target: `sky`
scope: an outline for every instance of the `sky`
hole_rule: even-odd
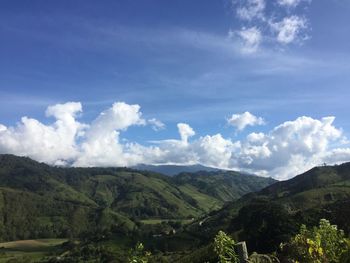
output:
[[[118,1],[65,0],[57,1],[38,0],[28,1],[2,0],[0,7],[0,152],[26,156],[53,165],[86,166],[132,166],[140,163],[153,164],[199,164],[221,168],[238,170],[283,180],[290,178],[315,166],[350,161],[350,124],[349,120],[350,76],[350,0],[218,0],[166,1],[162,0]]]

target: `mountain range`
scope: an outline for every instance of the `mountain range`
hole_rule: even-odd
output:
[[[247,193],[259,190],[275,182],[273,179],[241,174],[237,172],[219,170],[210,172],[184,173],[171,177],[154,172],[123,168],[71,168],[53,167],[27,158],[10,155],[0,155],[0,240],[7,240],[48,237],[80,236],[86,232],[94,231],[115,230],[125,234],[133,231],[138,227],[134,224],[139,220],[152,218],[169,219],[197,218],[211,211],[221,208],[226,202],[233,201]]]
[[[27,158],[10,155],[0,155],[0,239],[4,241],[33,238],[78,238],[84,242],[71,248],[62,246],[58,251],[72,255],[75,250],[82,251],[89,245],[96,246],[112,246],[122,263],[129,247],[137,241],[142,241],[155,255],[156,263],[160,257],[165,262],[191,263],[214,262],[212,240],[219,230],[223,230],[237,240],[245,240],[250,251],[266,253],[277,251],[281,242],[286,242],[299,231],[301,225],[316,226],[321,218],[326,218],[343,230],[346,235],[350,235],[350,162],[339,165],[316,167],[287,181],[280,181],[232,171],[216,170],[203,170],[191,172],[179,169],[180,173],[171,176],[148,170],[143,165],[142,170],[126,168],[73,168],[53,167]]]

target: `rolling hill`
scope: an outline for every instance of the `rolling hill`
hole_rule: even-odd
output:
[[[38,238],[80,236],[87,232],[95,231],[100,232],[110,230],[124,234],[128,234],[137,229],[135,222],[142,219],[153,218],[179,219],[199,217],[206,213],[219,208],[227,201],[231,201],[251,191],[258,190],[272,183],[273,180],[235,173],[230,175],[219,172],[189,174],[170,177],[152,172],[123,168],[72,168],[52,167],[27,158],[10,155],[0,155],[0,240],[6,240]],[[221,189],[225,194],[219,194],[214,188]]]
[[[200,190],[201,192],[214,197],[222,201],[226,202],[230,202],[236,200],[244,195],[248,193],[255,192],[265,187],[273,184],[278,181],[271,178],[258,177],[253,175],[238,173],[240,172],[219,170],[214,172],[212,171],[202,171],[194,173],[181,173],[175,176],[174,178],[177,184],[182,189],[188,187],[194,187]]]
[[[196,241],[191,241],[199,246],[207,244],[219,230],[225,230],[234,236],[236,240],[246,240],[251,251],[257,250],[261,252],[270,252],[278,249],[279,244],[287,240],[298,231],[301,224],[311,225],[317,225],[321,217],[325,218],[336,224],[348,234],[350,233],[350,193],[350,163],[345,163],[341,165],[316,167],[287,181],[277,182],[257,192],[248,194],[233,202],[227,203],[221,210],[212,212],[188,226],[183,233],[179,233],[180,237],[182,234],[184,238],[193,237]]]

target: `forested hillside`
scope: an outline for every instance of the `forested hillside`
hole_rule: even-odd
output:
[[[231,202],[217,212],[213,212],[188,226],[183,234],[185,236],[193,236],[198,246],[207,244],[220,229],[228,232],[237,240],[245,240],[251,250],[267,253],[277,250],[281,242],[285,242],[299,231],[300,225],[316,226],[321,218],[325,218],[336,224],[349,236],[350,230],[350,188],[350,162],[341,165],[316,167],[290,180],[276,183],[257,192],[246,195],[235,202]]]
[[[111,231],[127,234],[137,230],[136,222],[143,219],[155,218],[162,219],[188,219],[200,217],[206,213],[219,208],[227,201],[232,201],[243,195],[256,189],[260,189],[272,183],[273,180],[235,173],[231,174],[201,173],[183,175],[172,178],[152,172],[142,171],[125,168],[66,168],[52,167],[26,158],[0,154],[0,239],[7,240],[47,237],[59,237],[80,236],[88,232]],[[217,188],[224,189],[223,194],[218,194]]]
[[[117,262],[125,262],[129,249],[139,241],[144,243],[146,249],[152,252],[151,262],[216,262],[216,255],[213,251],[213,239],[221,229],[237,240],[246,240],[250,252],[269,253],[279,251],[281,243],[287,243],[299,233],[301,225],[316,226],[322,217],[344,230],[346,237],[350,232],[349,216],[350,218],[350,163],[334,166],[316,167],[288,181],[276,182],[271,179],[228,171],[184,173],[171,177],[147,171],[141,171],[125,168],[65,168],[53,167],[25,158],[8,155],[0,155],[0,234],[2,240],[10,240],[34,238],[80,238],[78,242],[72,241],[57,248],[55,253],[67,255],[67,262],[89,255],[89,258],[111,258]]]

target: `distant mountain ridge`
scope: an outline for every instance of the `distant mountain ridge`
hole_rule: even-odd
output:
[[[140,164],[135,166],[129,167],[131,168],[143,171],[150,171],[160,173],[165,175],[172,176],[182,173],[193,173],[201,171],[213,172],[220,171],[221,169],[204,166],[199,164],[193,165],[154,165]]]

